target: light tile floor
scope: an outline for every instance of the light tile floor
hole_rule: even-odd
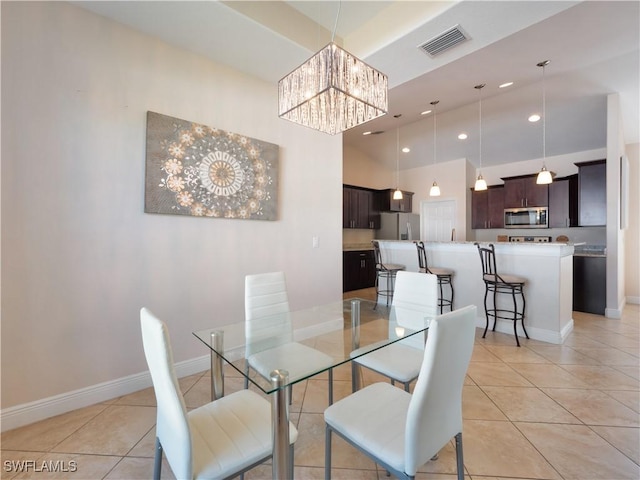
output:
[[[640,478],[640,309],[638,305],[627,305],[621,320],[574,312],[575,328],[562,346],[524,339],[519,349],[510,335],[490,332],[484,340],[479,330],[463,393],[465,478],[473,480],[546,479],[578,479],[615,480]],[[154,390],[147,389],[1,434],[2,478],[144,479],[152,477],[155,412]],[[323,479],[324,445],[324,426],[322,412],[326,408],[327,390],[326,378],[318,377],[295,386],[291,411],[300,433],[295,448],[295,478],[300,479]],[[386,479],[385,472],[334,435],[333,479]],[[455,479],[455,451],[452,442],[440,452],[439,459],[425,464],[417,479],[450,480]],[[77,472],[16,473],[7,471],[5,462],[13,460],[54,461],[76,462]],[[179,380],[188,408],[197,407],[209,400],[210,385],[208,371]],[[335,396],[339,399],[350,393],[350,368],[341,368],[335,374]],[[225,388],[227,392],[242,388],[242,380],[231,371],[226,371]],[[270,478],[271,468],[267,463],[245,475],[248,480]],[[363,375],[366,384],[383,379],[365,369]],[[162,478],[174,478],[165,461]],[[369,296],[371,291],[358,291],[351,295]]]

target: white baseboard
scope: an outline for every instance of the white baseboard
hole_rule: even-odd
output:
[[[627,296],[626,299],[626,303],[633,304],[640,304],[640,297],[636,296]]]
[[[98,384],[88,387],[0,410],[0,425],[3,432],[84,407],[92,405],[135,392],[152,386],[150,373],[146,371],[140,373]],[[211,359],[210,354],[174,364],[176,375],[180,378],[205,371],[211,369]],[[304,328],[299,333],[300,339],[337,329],[342,328],[342,317],[327,322],[319,327],[315,326]],[[230,361],[235,361],[244,357],[244,345],[225,349],[225,357]]]
[[[147,388],[152,385],[150,373],[144,372],[105,382],[88,387],[0,410],[0,423],[2,432],[26,425],[74,410],[109,400]],[[208,354],[197,358],[181,362],[175,365],[176,373],[179,378],[201,372],[210,368],[210,358]]]
[[[537,328],[528,325],[526,326],[527,332],[530,338],[536,340],[554,344],[562,344],[574,328],[574,322],[572,318],[560,332]],[[499,319],[496,325],[496,331],[513,336],[513,321],[501,320]],[[486,323],[485,317],[476,317],[476,326],[481,328],[484,330]],[[526,338],[523,333],[520,324],[518,327],[518,335],[521,340]],[[492,328],[492,322],[491,320],[489,327]]]

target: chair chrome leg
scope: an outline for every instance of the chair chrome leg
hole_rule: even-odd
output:
[[[328,401],[330,407],[333,403],[333,369],[329,369],[328,376],[329,374],[329,396]]]
[[[455,436],[456,444],[456,456],[457,462],[458,480],[464,480],[464,468],[463,453],[462,436],[461,432]]]
[[[331,431],[330,427],[326,424],[325,433],[325,480],[331,480]]]
[[[156,437],[155,444],[154,465],[153,480],[160,480],[161,476],[162,459],[163,451],[162,446],[158,437]]]

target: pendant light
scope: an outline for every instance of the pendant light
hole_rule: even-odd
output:
[[[542,105],[543,107],[542,114],[543,144],[543,165],[541,171],[538,173],[536,181],[537,184],[549,184],[553,182],[552,175],[547,169],[545,164],[546,152],[546,97],[545,74],[545,67],[550,63],[549,59],[544,61],[540,62],[536,65],[542,68],[543,74],[543,99]]]
[[[388,80],[386,75],[368,65],[334,43],[334,39],[341,7],[340,1],[336,21],[330,43],[278,82],[278,117],[333,135],[339,133],[387,113],[388,105]]]
[[[396,155],[396,189],[393,194],[393,200],[402,200],[403,196],[402,192],[399,188],[399,155],[400,149],[399,144],[399,127],[397,127],[397,133],[396,138],[397,136]]]
[[[482,191],[487,190],[487,184],[483,177],[481,172],[482,166],[482,101],[481,90],[486,84],[480,84],[473,87],[479,91],[479,172],[478,177],[475,183],[474,190],[477,191]]]
[[[437,118],[436,105],[440,102],[436,100],[431,102],[432,107],[433,105],[434,117],[434,168],[436,164],[437,128]],[[440,189],[434,177],[433,185],[431,187],[429,195],[432,196],[440,196]]]

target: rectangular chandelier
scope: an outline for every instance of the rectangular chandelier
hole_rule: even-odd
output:
[[[386,75],[371,67],[335,44],[331,42],[300,66],[279,81],[279,117],[332,135],[362,124],[387,113],[388,105],[388,81]]]

